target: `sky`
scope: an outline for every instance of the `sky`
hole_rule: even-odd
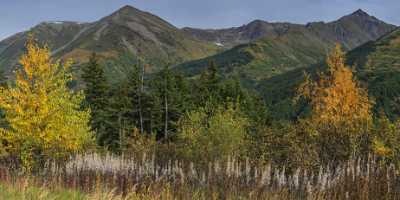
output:
[[[396,25],[400,25],[400,0],[0,0],[0,40],[18,32],[25,31],[39,23],[45,21],[67,21],[90,22],[95,21],[110,14],[125,5],[130,5],[140,9],[157,15],[178,27],[219,28],[234,27],[249,23],[251,20],[259,19],[271,22],[285,22],[300,23],[304,24],[308,22],[319,21],[332,21],[342,16],[349,14],[358,9],[362,9],[372,15],[382,20]]]

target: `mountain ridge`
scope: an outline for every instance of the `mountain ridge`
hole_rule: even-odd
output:
[[[265,20],[258,19],[254,20],[247,24],[241,26],[235,27],[226,28],[218,29],[203,29],[199,28],[187,27],[181,28],[189,34],[191,34],[198,39],[210,42],[221,43],[229,48],[231,48],[237,45],[251,42],[261,38],[267,35],[278,36],[284,33],[288,28],[293,27],[306,26],[304,27],[310,28],[314,25],[323,24],[334,24],[341,21],[345,21],[351,18],[357,17],[362,19],[371,18],[368,20],[373,20],[380,21],[375,17],[370,15],[362,9],[358,9],[352,13],[344,16],[336,20],[328,22],[321,21],[317,22],[309,22],[304,24],[285,22],[269,22]],[[395,25],[387,24],[393,26]]]
[[[56,23],[43,22],[33,27],[28,31],[14,35],[0,42],[0,65],[6,72],[10,73],[16,66],[18,57],[22,54],[27,37],[29,33],[33,33],[39,42],[43,44],[46,43],[53,51],[53,57],[57,58],[66,59],[72,58],[78,64],[85,63],[93,52],[97,53],[101,59],[106,60],[118,59],[119,57],[128,55],[133,58],[146,60],[152,67],[151,71],[156,71],[164,65],[168,63],[177,64],[186,61],[205,57],[218,51],[219,47],[213,44],[197,40],[159,17],[148,12],[142,11],[131,6],[125,6],[110,14],[102,18],[97,21],[89,23],[56,22]]]
[[[375,40],[384,35],[394,30],[396,26],[383,22],[361,10],[358,10],[350,14],[328,23],[322,22],[315,22],[304,25],[294,24],[286,24],[282,29],[282,24],[271,24],[267,22],[257,21],[258,26],[271,27],[275,25],[281,26],[277,29],[262,29],[268,30],[270,34],[263,35],[251,42],[238,45],[231,49],[204,59],[190,61],[177,66],[177,70],[183,71],[190,76],[194,76],[199,73],[207,67],[208,63],[212,60],[216,62],[222,72],[229,76],[235,74],[245,78],[250,82],[256,82],[298,68],[307,67],[320,62],[336,43],[340,42],[346,51],[350,50],[369,41]],[[252,33],[252,29],[245,29],[249,32],[245,35],[253,35],[258,33]],[[235,30],[239,33],[245,27],[249,27],[249,24]],[[203,39],[211,42],[208,38]],[[239,41],[235,39],[232,41]]]
[[[303,25],[288,23],[271,23],[261,20],[255,20],[241,27],[224,29],[215,29],[203,36],[191,31],[187,28],[180,29],[159,17],[151,13],[140,10],[131,6],[124,6],[116,11],[94,22],[84,23],[63,21],[59,22],[42,22],[28,31],[16,34],[0,42],[0,68],[11,74],[16,65],[18,58],[23,52],[28,33],[34,33],[39,42],[48,44],[51,49],[54,58],[67,59],[71,58],[79,65],[86,62],[92,52],[96,52],[102,60],[118,60],[122,57],[129,57],[123,60],[143,59],[152,67],[147,72],[156,72],[166,64],[178,65],[177,69],[185,72],[193,70],[196,74],[203,70],[210,58],[216,59],[218,64],[227,75],[235,73],[247,76],[247,80],[258,81],[283,72],[318,62],[336,41],[341,40],[347,50],[351,49],[365,42],[372,40],[395,28],[394,26],[380,21],[361,10],[358,10],[335,21],[327,23],[323,22],[314,22]],[[222,40],[214,40],[221,36]]]

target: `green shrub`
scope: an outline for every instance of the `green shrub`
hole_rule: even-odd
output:
[[[180,149],[182,153],[186,158],[201,162],[206,162],[220,159],[224,159],[230,156],[235,156],[240,153],[244,146],[247,129],[249,123],[247,118],[243,117],[239,109],[235,108],[232,104],[226,108],[220,107],[211,112],[205,108],[201,108],[195,111],[188,113],[179,123],[178,137],[181,143]]]

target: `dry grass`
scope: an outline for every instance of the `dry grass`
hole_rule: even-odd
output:
[[[59,188],[68,188],[90,194],[84,198],[95,199],[400,199],[400,185],[398,171],[394,166],[381,165],[373,159],[367,161],[353,160],[335,168],[323,167],[313,171],[302,169],[298,169],[288,172],[285,168],[268,165],[262,166],[252,166],[250,162],[231,159],[224,162],[217,162],[211,163],[207,166],[198,166],[194,164],[175,160],[164,162],[157,161],[156,156],[142,156],[141,160],[133,157],[122,157],[110,155],[101,156],[97,154],[90,154],[75,157],[65,165],[58,166],[54,163],[46,164],[41,171],[30,178],[32,184],[53,190]],[[5,166],[0,169],[0,180],[7,183],[26,178]]]

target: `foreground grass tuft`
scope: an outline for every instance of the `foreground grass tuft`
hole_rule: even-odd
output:
[[[50,190],[45,188],[35,187],[31,186],[26,180],[24,183],[8,184],[4,183],[0,184],[0,199],[5,200],[84,200],[88,198],[83,194],[77,191],[64,189],[60,189]]]

